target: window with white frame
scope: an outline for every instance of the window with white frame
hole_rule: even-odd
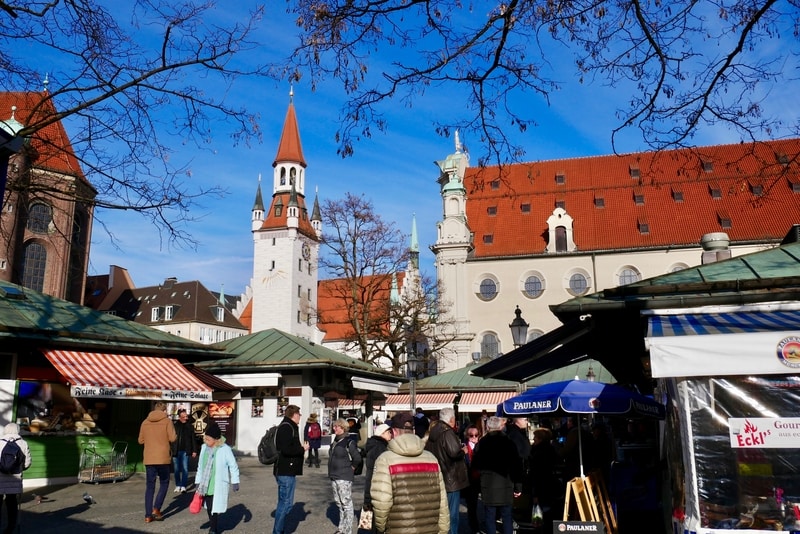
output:
[[[499,351],[499,342],[497,336],[492,333],[488,333],[483,335],[481,339],[481,358],[485,358],[494,359],[498,357]]]
[[[151,321],[155,322],[159,320],[161,315],[161,310],[160,308],[156,306],[151,309]]]
[[[618,277],[618,285],[622,286],[625,285],[637,282],[641,280],[641,274],[635,267],[627,266],[620,270]]]
[[[492,300],[498,295],[498,281],[494,276],[485,275],[479,282],[476,293],[481,300],[488,301]]]
[[[591,286],[590,277],[588,273],[582,269],[575,269],[570,271],[565,278],[565,288],[570,295],[577,296],[581,296],[587,293]]]
[[[164,318],[167,322],[168,321],[172,320],[174,315],[174,307],[171,305],[166,305],[164,309]]]
[[[540,297],[543,293],[545,289],[544,279],[540,272],[531,271],[524,274],[521,280],[521,292],[527,297],[533,299]]]

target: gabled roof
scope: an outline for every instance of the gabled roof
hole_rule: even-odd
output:
[[[475,236],[473,258],[486,258],[544,254],[548,236],[547,220],[559,201],[573,220],[573,238],[579,252],[660,247],[697,246],[703,234],[722,231],[728,233],[732,244],[778,242],[788,228],[800,218],[800,139],[688,149],[521,163],[502,167],[468,168],[465,175],[468,222]]]
[[[32,162],[32,167],[48,170],[75,176],[89,186],[65,129],[60,120],[35,132],[30,141],[30,146],[35,152],[35,158]],[[25,127],[29,127],[57,113],[53,101],[48,93],[10,92],[0,92],[0,120],[4,121],[10,119],[12,111],[12,106],[16,106],[15,119]]]
[[[232,299],[225,308],[223,321],[218,321],[214,311],[220,304],[216,296],[198,281],[178,282],[173,279],[167,279],[162,285],[130,289],[123,292],[111,308],[118,315],[132,321],[146,325],[192,322],[247,330],[232,313]],[[152,322],[152,308],[172,306],[172,319],[166,322],[163,318]]]
[[[317,287],[317,302],[318,328],[325,333],[324,342],[348,341],[354,338],[354,331],[350,322],[349,313],[346,307],[350,300],[343,297],[343,292],[348,292],[349,280],[343,279],[319,280]],[[391,290],[391,275],[362,276],[361,287],[370,287],[374,284],[379,284],[370,301],[376,314],[385,317],[389,309],[389,302]],[[404,271],[397,274],[398,285],[402,287],[405,276]]]
[[[6,344],[12,341],[22,341],[44,347],[76,348],[80,350],[94,349],[99,352],[124,349],[134,350],[138,353],[170,355],[180,355],[197,358],[221,357],[220,351],[128,320],[101,312],[9,283],[0,281],[0,344]]]
[[[303,154],[296,115],[293,103],[290,102],[285,119],[279,144],[273,167],[280,162],[299,162],[304,168],[307,167]]]
[[[267,368],[275,368],[286,370],[293,368],[304,369],[323,369],[332,367],[348,369],[351,373],[361,376],[371,376],[383,379],[403,380],[397,375],[380,369],[368,363],[350,357],[304,339],[286,333],[276,329],[270,329],[218,343],[212,346],[222,349],[233,358],[198,364],[198,366],[215,372],[223,371],[230,372],[237,370],[241,372]]]

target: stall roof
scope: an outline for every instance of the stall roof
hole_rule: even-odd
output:
[[[107,314],[4,281],[0,281],[0,342],[5,343],[9,340],[32,343],[40,347],[51,347],[74,348],[78,350],[94,350],[98,352],[128,350],[139,353],[153,353],[161,355],[177,355],[198,359],[219,358],[223,356],[219,349],[207,346],[111,315]]]
[[[198,366],[204,369],[225,374],[258,370],[272,369],[284,371],[292,368],[303,369],[338,368],[346,370],[354,375],[379,379],[395,384],[406,380],[393,373],[378,368],[370,364],[335,351],[323,346],[276,329],[269,329],[215,344],[214,346],[225,351],[231,358],[199,363]]]

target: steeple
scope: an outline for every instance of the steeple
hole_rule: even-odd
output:
[[[285,119],[282,133],[277,152],[273,166],[281,162],[298,162],[304,169],[307,165],[304,158],[297,120],[295,110],[293,103],[293,88],[290,91],[290,102]]]
[[[322,222],[321,211],[319,206],[318,195],[318,187],[315,191],[315,197],[314,204],[312,212],[311,221],[312,226],[315,230],[318,237],[321,237],[322,231]]]
[[[412,214],[412,225],[410,241],[410,250],[409,248],[410,256],[410,268],[415,270],[419,270],[419,253],[420,255],[415,214]]]
[[[252,212],[252,230],[254,231],[260,228],[264,219],[264,207],[261,189],[261,174],[259,174],[257,190]]]

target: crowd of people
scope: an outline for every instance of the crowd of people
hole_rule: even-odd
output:
[[[338,419],[333,423],[327,468],[333,501],[339,511],[336,534],[353,534],[356,527],[365,528],[365,521],[356,517],[352,490],[354,477],[364,471],[365,483],[360,515],[373,518],[366,526],[375,533],[459,534],[461,502],[466,504],[468,529],[471,534],[512,534],[518,521],[531,521],[532,510],[537,510],[541,533],[563,510],[566,481],[597,468],[605,477],[612,460],[612,442],[603,424],[592,425],[591,430],[574,416],[552,422],[543,421],[532,432],[527,418],[490,416],[485,412],[473,421],[466,418],[459,424],[455,410],[449,407],[429,416],[422,411],[399,413],[374,428],[373,434],[359,448],[360,434],[353,420]],[[174,424],[166,414],[166,405],[159,401],[142,424],[139,441],[144,447],[146,474],[145,522],[162,520],[161,508],[169,485],[169,464],[174,465],[176,492],[185,492],[188,484],[187,460],[197,458],[196,491],[202,495],[212,533],[216,532],[219,516],[226,511],[229,491],[239,490],[239,471],[232,452],[216,423],[208,423],[199,453],[182,410]],[[273,468],[278,497],[272,534],[285,534],[286,520],[293,506],[297,475],[303,475],[303,466],[320,468],[319,451],[322,433],[316,414],[309,416],[301,434],[299,425],[302,417],[299,406],[288,405],[276,432],[275,446],[279,454]]]

